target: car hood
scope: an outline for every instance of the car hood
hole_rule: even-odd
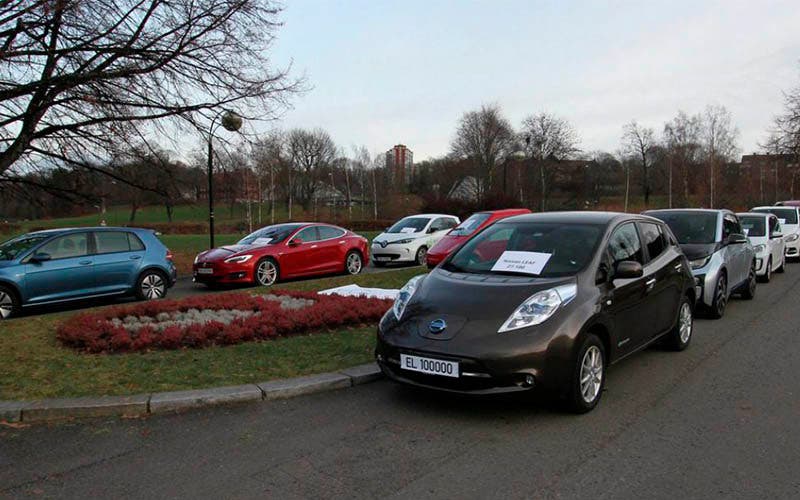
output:
[[[445,235],[442,239],[431,248],[428,253],[438,254],[440,253],[444,254],[448,254],[456,247],[465,241],[470,237],[468,236]]]
[[[709,256],[719,249],[719,244],[715,243],[709,244],[681,244],[680,247],[683,252],[690,261],[700,259]]]
[[[381,233],[374,239],[374,243],[378,243],[379,244],[383,242],[391,243],[393,242],[411,238],[418,238],[423,236],[426,234],[423,232],[417,232],[413,233]]]
[[[480,323],[487,328],[470,329],[472,335],[481,336],[487,334],[495,335],[497,330],[522,302],[537,292],[565,284],[576,283],[575,277],[559,278],[539,278],[518,276],[454,273],[440,269],[433,271],[424,278],[404,314],[402,322],[407,324],[421,336],[437,340],[447,340],[457,336],[467,323]],[[444,332],[435,334],[429,333],[428,324],[435,319],[444,319],[448,326]]]
[[[0,269],[14,266],[19,264],[16,260],[0,260]]]
[[[197,262],[212,262],[221,261],[231,257],[237,254],[257,249],[265,248],[251,245],[240,245],[228,245],[216,248],[203,252],[198,255]]]

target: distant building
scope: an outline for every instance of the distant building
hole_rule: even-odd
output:
[[[398,187],[407,187],[410,183],[413,173],[413,152],[401,143],[386,152],[386,160],[385,165],[391,174],[393,183]]]

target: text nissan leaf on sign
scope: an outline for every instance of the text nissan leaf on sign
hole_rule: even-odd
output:
[[[590,411],[600,400],[607,366],[662,338],[674,349],[683,350],[690,344],[693,322],[694,286],[688,262],[664,223],[650,217],[602,212],[567,212],[524,215],[499,221],[470,240],[427,275],[412,278],[402,289],[394,304],[378,325],[376,360],[386,376],[403,383],[457,392],[488,393],[543,389],[561,397],[574,412]]]

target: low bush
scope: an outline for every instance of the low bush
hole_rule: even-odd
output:
[[[227,345],[256,340],[267,340],[294,335],[307,334],[348,326],[376,323],[391,306],[391,301],[386,300],[316,294],[315,292],[273,291],[270,295],[313,302],[303,307],[288,308],[281,306],[289,301],[240,293],[233,293],[199,296],[182,299],[144,302],[131,306],[110,307],[97,312],[74,315],[57,328],[57,338],[62,344],[88,353],[108,353],[161,349],[199,348],[211,345]],[[171,314],[190,312],[189,316],[198,316],[197,312],[210,317],[206,322],[174,321],[160,329],[157,323]],[[238,310],[249,314],[220,315],[220,320],[213,319],[214,311]],[[134,323],[136,327],[125,327]],[[148,318],[153,325],[147,325]]]

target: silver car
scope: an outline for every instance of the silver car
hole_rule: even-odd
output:
[[[742,230],[741,222],[736,214],[728,210],[692,209],[649,210],[646,214],[662,220],[669,226],[691,264],[696,286],[696,296],[699,302],[711,317],[718,318],[723,316],[729,297],[738,292],[744,299],[751,299],[755,296],[756,284],[755,251]]]

